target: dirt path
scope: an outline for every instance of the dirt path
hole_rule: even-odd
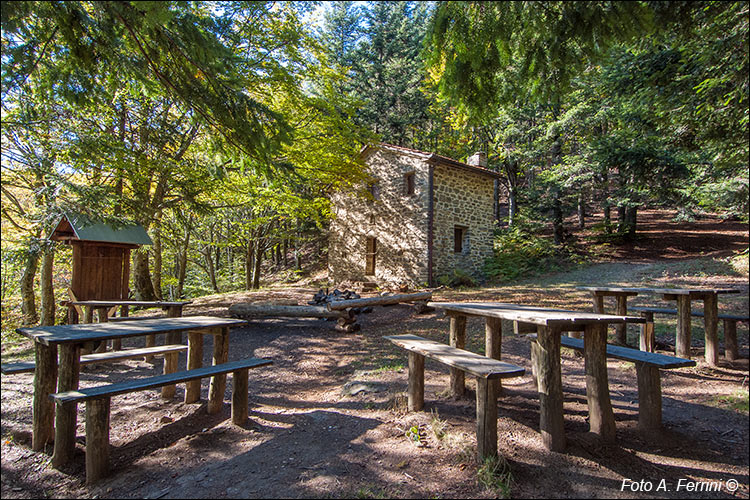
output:
[[[204,403],[181,404],[182,387],[173,401],[162,401],[155,390],[114,397],[111,424],[111,476],[92,488],[84,485],[83,409],[79,407],[78,450],[72,464],[59,472],[49,466],[50,455],[30,451],[31,375],[2,376],[2,498],[177,498],[332,497],[477,498],[498,496],[502,490],[477,483],[473,382],[465,399],[453,400],[446,396],[448,373],[443,366],[426,362],[426,412],[405,412],[406,355],[381,339],[383,335],[413,333],[445,342],[449,323],[438,313],[416,316],[408,306],[391,306],[360,317],[362,331],[352,335],[335,332],[331,323],[321,320],[254,320],[247,327],[231,330],[230,360],[250,356],[272,358],[274,366],[250,371],[250,419],[246,427],[236,427],[229,420],[231,380],[222,414],[207,416]],[[583,359],[568,351],[562,359],[567,447],[565,453],[546,452],[540,442],[537,391],[529,375],[505,383],[499,406],[499,453],[508,460],[513,476],[510,493],[513,497],[748,498],[748,327],[739,328],[740,360],[711,369],[701,362],[700,325],[696,325],[694,349],[698,367],[662,372],[665,431],[658,436],[644,436],[637,431],[637,390],[633,364],[609,360],[610,391],[617,421],[617,444],[604,446],[588,431]],[[722,261],[706,258],[673,262],[661,260],[603,264],[507,286],[467,291],[440,291],[435,298],[449,300],[483,299],[586,309],[591,306],[588,297],[572,287],[595,279],[600,283],[635,283],[733,286],[743,288],[743,296],[720,302],[721,309],[747,313],[747,277],[733,273]],[[303,304],[316,290],[310,287],[199,299],[185,313],[225,315],[228,302],[243,300],[295,301]],[[82,387],[160,372],[162,364],[133,360],[84,371],[81,376]],[[503,337],[503,360],[529,368],[529,343],[521,336]],[[482,353],[485,326],[478,320],[468,320],[467,349]],[[723,482],[721,492],[676,491],[679,480]],[[620,491],[624,479],[654,481],[652,492]],[[417,446],[404,433],[414,425],[424,429],[423,446]],[[673,324],[666,321],[659,331],[664,346],[673,345]],[[740,489],[732,495],[726,491],[726,480],[737,480]],[[211,341],[207,341],[205,363],[210,363]],[[731,405],[744,399],[744,410],[736,411]],[[670,491],[655,491],[662,478]],[[136,339],[125,341],[126,347],[143,343]],[[203,381],[203,401],[207,398],[208,383]]]

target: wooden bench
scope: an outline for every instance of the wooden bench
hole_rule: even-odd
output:
[[[696,361],[656,353],[648,352],[630,348],[607,344],[606,349],[607,357],[618,359],[635,363],[636,369],[639,400],[639,427],[646,431],[660,430],[662,426],[662,407],[660,369],[667,369],[687,367],[696,365]],[[584,340],[566,336],[561,336],[561,346],[580,351],[584,351]],[[535,339],[535,335],[528,335],[529,338]],[[532,348],[532,358],[535,353]],[[534,359],[531,366],[535,366]]]
[[[477,424],[477,453],[480,459],[497,455],[497,379],[522,376],[525,372],[524,368],[430,340],[414,335],[384,336],[396,345],[409,351],[408,411],[421,411],[424,405],[424,358],[429,358],[453,368],[458,369],[475,376],[477,380],[476,400]]]
[[[109,455],[110,402],[112,396],[181,383],[232,372],[233,378],[232,403],[232,421],[240,426],[245,423],[248,417],[248,369],[269,365],[273,361],[256,358],[250,358],[241,360],[205,367],[130,381],[52,394],[49,396],[60,408],[86,401],[86,483],[91,484],[108,474]],[[224,395],[214,391],[209,394],[210,401],[219,409]]]
[[[647,322],[641,326],[640,341],[640,349],[646,351],[653,352],[655,339],[653,314],[658,314],[677,315],[678,311],[675,309],[650,307],[631,307],[630,310],[640,312]],[[750,317],[746,315],[745,316],[720,313],[717,318],[723,320],[725,347],[725,356],[727,360],[732,361],[738,359],[737,328],[737,322],[750,322]],[[691,311],[691,315],[697,317],[704,317],[704,311]]]
[[[85,365],[97,363],[110,362],[147,356],[154,356],[165,355],[165,373],[170,373],[176,371],[178,353],[187,351],[188,347],[184,345],[166,345],[162,346],[113,351],[83,355],[80,358],[80,364]],[[2,364],[0,368],[3,374],[31,373],[35,371],[35,361],[27,362],[15,362]]]

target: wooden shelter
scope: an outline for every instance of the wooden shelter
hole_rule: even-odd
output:
[[[108,300],[127,299],[129,293],[130,251],[142,245],[153,245],[152,241],[143,227],[135,224],[113,225],[92,220],[83,215],[64,214],[49,238],[55,241],[62,241],[72,246],[72,276],[70,290],[71,300]]]

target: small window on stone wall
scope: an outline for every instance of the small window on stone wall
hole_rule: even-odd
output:
[[[373,198],[373,199],[378,200],[380,199],[380,188],[378,184],[374,182],[373,182],[368,185],[368,189]]]
[[[462,226],[456,225],[454,228],[454,253],[463,253],[468,251],[468,229],[466,226]]]
[[[409,196],[415,194],[415,175],[414,171],[409,173],[405,174],[404,178],[405,180],[405,195]]]

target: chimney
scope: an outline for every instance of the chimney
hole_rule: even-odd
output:
[[[486,153],[482,152],[477,152],[468,158],[466,163],[469,165],[476,166],[484,168],[487,168],[488,163],[487,161],[487,157]]]

